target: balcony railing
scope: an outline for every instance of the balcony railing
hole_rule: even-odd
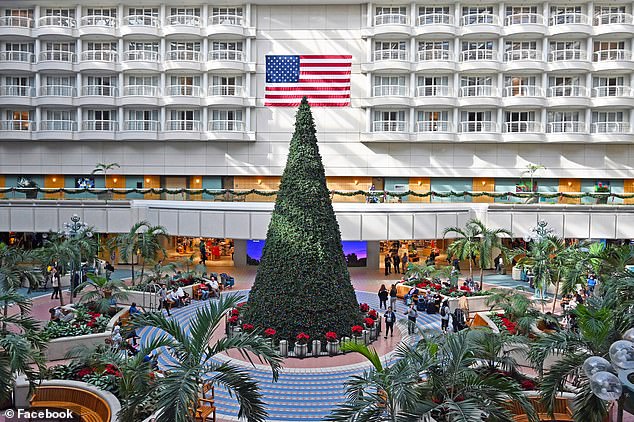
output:
[[[512,14],[505,17],[505,26],[519,25],[524,24],[537,24],[544,25],[544,20],[543,15],[535,13],[519,13],[517,14]]]
[[[442,24],[449,25],[453,25],[453,15],[449,14],[437,13],[432,13],[428,14],[418,15],[416,24],[419,26],[428,25]]]
[[[208,60],[213,61],[232,61],[243,62],[247,59],[243,51],[235,50],[216,50],[208,52]]]
[[[530,49],[521,49],[517,50],[506,51],[504,54],[504,61],[508,62],[512,61],[533,60],[542,60],[542,53],[540,50]]]
[[[178,25],[196,27],[201,27],[201,17],[194,15],[170,15],[172,16],[167,16],[166,21],[167,25]]]
[[[80,26],[93,26],[108,27],[115,28],[117,25],[117,18],[110,16],[85,16],[80,19]]]
[[[415,132],[451,132],[452,130],[451,123],[447,121],[417,121],[415,124]]]
[[[156,62],[160,62],[160,57],[159,53],[155,51],[145,50],[130,50],[123,52],[123,61],[139,61]]]
[[[85,85],[87,86],[82,86],[81,93],[82,96],[97,96],[114,97],[118,95],[118,89],[116,86],[106,85]]]
[[[55,96],[70,97],[74,97],[76,93],[75,87],[70,85],[44,85],[40,87],[40,96]]]
[[[589,20],[588,16],[582,13],[565,13],[563,14],[558,14],[551,16],[549,22],[550,26],[562,25],[569,24],[589,24]]]
[[[201,132],[201,122],[196,120],[197,121],[191,120],[166,120],[166,130],[171,131],[196,131]]]
[[[562,85],[560,86],[555,86],[549,87],[547,93],[549,97],[587,97],[587,91],[585,86],[573,85]]]
[[[633,24],[633,18],[632,14],[615,12],[616,13],[607,12],[609,13],[601,13],[594,16],[593,24],[596,26],[611,24]]]
[[[124,17],[124,24],[130,26],[139,26],[152,27],[156,28],[160,27],[160,20],[158,17],[143,15],[130,15]]]
[[[447,97],[452,95],[452,89],[447,85],[424,85],[422,86],[417,86],[416,92],[417,96],[422,97]]]
[[[81,61],[97,61],[115,63],[118,61],[118,55],[116,51],[108,50],[90,50],[81,52]]]
[[[408,25],[408,16],[405,14],[378,14],[380,15],[375,15],[374,20],[374,24],[375,26],[395,24],[402,25]]]
[[[44,16],[39,19],[38,24],[39,27],[54,27],[75,28],[76,26],[76,21],[74,18],[61,16]]]
[[[461,97],[489,97],[497,95],[497,89],[491,85],[474,85],[472,86],[466,86],[460,87],[459,93]]]
[[[548,60],[551,61],[557,61],[580,60],[586,60],[586,52],[580,49],[564,49],[560,50],[554,50],[549,53]]]
[[[160,130],[160,122],[155,120],[128,120],[124,122],[124,131],[139,131],[156,132]]]
[[[417,55],[418,61],[453,61],[453,56],[449,50],[439,49],[431,49],[427,50],[418,50]]]
[[[469,121],[465,122],[460,122],[460,132],[496,132],[498,131],[497,127],[497,123],[492,121]]]
[[[551,122],[547,124],[547,133],[586,133],[586,127],[584,122],[576,121],[564,121],[562,122]]]
[[[373,121],[373,132],[405,132],[407,125],[405,121]]]
[[[530,121],[516,121],[512,122],[505,122],[503,126],[504,132],[509,133],[538,133],[542,132],[542,128],[540,122]]]
[[[82,130],[85,131],[109,131],[109,132],[118,130],[118,122],[113,120],[84,120],[82,123]]]
[[[591,92],[593,97],[626,97],[631,95],[632,91],[630,86],[603,86],[599,87],[594,87]]]
[[[239,15],[231,14],[221,14],[208,17],[208,25],[227,25],[242,26],[244,21],[243,16]]]
[[[630,127],[629,123],[623,122],[597,122],[591,124],[591,133],[630,133]]]
[[[166,60],[171,61],[180,61],[201,62],[201,54],[199,51],[187,50],[173,50],[166,52]]]
[[[0,62],[14,62],[31,63],[35,63],[35,56],[32,52],[16,51],[0,51]]]
[[[35,96],[35,88],[30,86],[14,85],[4,85],[0,87],[0,96],[23,97],[31,97]]]
[[[384,50],[374,50],[374,61],[397,60],[404,61],[408,60],[407,58],[407,54],[406,50],[394,49],[388,49]]]
[[[405,85],[378,85],[373,87],[373,97],[390,96],[407,96],[407,90]]]
[[[190,85],[171,85],[167,86],[167,90],[166,95],[171,96],[189,96],[200,97],[202,93],[202,90],[200,86]]]
[[[606,50],[601,50],[593,52],[593,59],[595,62],[606,61],[631,61],[632,57],[631,51],[623,49],[610,49]]]
[[[123,90],[124,96],[139,96],[156,97],[160,95],[160,90],[158,86],[152,85],[126,85]]]
[[[30,131],[35,130],[35,123],[30,120],[0,120],[0,131]]]
[[[0,27],[28,28],[33,28],[33,19],[28,17],[20,16],[2,16],[0,19]]]
[[[538,86],[532,85],[515,85],[513,86],[508,86],[504,87],[503,95],[506,97],[517,97],[515,96],[524,97],[542,97],[544,94],[542,88]]]
[[[76,56],[74,52],[57,50],[53,50],[51,51],[44,51],[40,52],[39,57],[39,62],[54,62],[75,63],[76,59]]]
[[[499,21],[498,16],[494,14],[484,13],[480,13],[478,14],[469,14],[461,16],[461,25],[463,26],[483,24],[499,25]]]
[[[241,97],[244,95],[244,91],[243,86],[239,85],[213,85],[208,87],[208,95],[213,96],[234,96]]]
[[[73,120],[42,120],[39,124],[39,131],[77,131],[77,122]]]
[[[494,50],[484,49],[480,49],[476,50],[470,50],[462,51],[460,55],[460,61],[472,61],[489,60],[487,61],[497,60],[497,54]]]
[[[220,131],[239,132],[243,132],[245,129],[244,122],[239,120],[212,120],[208,122],[208,131]]]

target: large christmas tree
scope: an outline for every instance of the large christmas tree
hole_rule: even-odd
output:
[[[254,284],[250,294],[245,319],[260,328],[274,328],[278,333],[279,338],[294,339],[299,332],[306,332],[313,339],[323,339],[324,332],[333,331],[340,335],[350,334],[352,326],[361,322],[361,316],[342,248],[340,231],[332,206],[326,182],[324,167],[318,150],[315,126],[309,104],[304,97],[296,116],[295,131],[291,140],[287,162],[282,178],[266,241]]]

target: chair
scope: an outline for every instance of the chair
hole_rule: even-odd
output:
[[[216,422],[216,409],[214,405],[215,394],[214,385],[210,382],[205,382],[201,388],[201,395],[198,399],[197,408],[195,414],[196,421],[206,422],[211,415],[211,421]]]

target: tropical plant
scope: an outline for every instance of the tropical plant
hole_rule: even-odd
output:
[[[201,274],[207,271],[206,265],[200,264],[196,264],[196,254],[191,254],[190,256],[181,258],[181,259],[174,263],[172,270],[177,270],[181,272],[181,278],[187,279],[196,277]]]
[[[528,174],[530,179],[530,193],[535,192],[534,177],[535,173],[540,170],[545,170],[546,169],[543,165],[530,163],[526,165],[526,170],[522,172],[521,176]],[[532,203],[537,202],[538,198],[533,196],[529,196],[524,203]]]
[[[25,280],[31,288],[38,285],[41,279],[41,273],[34,271],[37,262],[37,253],[16,247],[8,246],[4,243],[0,243],[0,292],[9,292],[20,288]],[[8,314],[8,302],[2,302],[3,312],[3,316],[6,318]]]
[[[257,382],[253,380],[248,372],[230,361],[221,363],[213,359],[216,354],[236,349],[242,356],[250,361],[256,357],[270,366],[273,372],[273,379],[277,380],[282,359],[272,347],[267,339],[259,335],[258,331],[237,333],[230,338],[213,340],[215,331],[220,327],[225,314],[235,307],[242,298],[239,294],[222,295],[219,301],[208,302],[207,306],[198,308],[189,325],[185,327],[159,313],[146,313],[134,319],[133,326],[138,328],[147,326],[157,328],[162,332],[148,349],[149,352],[158,352],[169,355],[166,360],[165,372],[165,377],[158,380],[158,409],[157,422],[187,422],[193,420],[202,381],[224,386],[236,397],[239,405],[238,417],[257,422],[266,421],[267,414]]]
[[[304,97],[296,115],[295,131],[291,140],[287,162],[282,177],[255,282],[249,295],[249,305],[245,317],[246,321],[262,328],[271,327],[277,330],[280,338],[292,339],[298,332],[304,332],[312,338],[321,338],[326,331],[333,331],[343,335],[351,334],[351,327],[361,322],[357,299],[351,282],[342,247],[340,230],[332,205],[317,141],[315,125],[308,101]]]
[[[407,267],[406,276],[413,277],[417,280],[430,279],[437,278],[444,278],[449,277],[451,272],[452,268],[451,266],[444,266],[438,269],[435,264],[430,265],[413,263],[409,262]]]
[[[80,295],[80,302],[89,304],[97,311],[101,313],[107,313],[111,307],[113,302],[117,303],[124,299],[127,299],[128,295],[125,290],[125,284],[119,280],[110,280],[105,277],[99,276],[95,274],[87,274],[87,280],[76,287],[76,292],[81,293],[84,289],[88,290]]]
[[[478,359],[473,350],[473,341],[467,331],[422,340],[413,348],[400,346],[397,352],[398,361],[384,368],[375,352],[367,350],[367,346],[344,344],[342,349],[362,353],[374,365],[361,375],[352,376],[346,383],[348,400],[332,412],[327,419],[331,421],[417,421],[424,417],[431,417],[438,422],[469,422],[477,420],[498,421],[512,420],[506,405],[508,401],[516,401],[524,408],[531,421],[536,420],[536,413],[516,382],[495,372],[484,370],[478,365]]]
[[[486,306],[490,306],[490,310],[497,309],[502,309],[507,318],[517,324],[517,329],[520,334],[527,335],[531,333],[533,325],[540,319],[544,318],[543,314],[534,308],[535,301],[531,299],[525,294],[513,289],[492,289],[491,294],[485,301]]]
[[[482,363],[484,368],[491,372],[498,370],[514,373],[518,372],[518,364],[513,355],[525,353],[522,345],[527,343],[523,337],[509,335],[503,332],[497,333],[492,332],[489,328],[479,328],[468,331],[469,340],[472,344],[472,349],[474,354]]]
[[[103,173],[104,175],[104,187],[108,188],[107,187],[107,172],[115,168],[120,168],[120,165],[117,163],[97,163],[94,170],[90,173],[92,174]]]
[[[46,344],[40,335],[39,328],[39,322],[29,315],[31,308],[31,301],[13,289],[5,290],[0,288],[0,303],[6,304],[13,303],[20,311],[14,315],[3,314],[0,318],[0,380],[0,403],[10,398],[16,377],[21,374],[25,375],[32,389],[42,378],[42,372],[45,368],[45,359],[43,354]]]

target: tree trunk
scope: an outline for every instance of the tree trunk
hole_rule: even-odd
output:
[[[134,257],[132,257],[131,264],[131,283],[133,287],[135,285],[135,281],[134,264]]]
[[[3,308],[3,313],[5,321],[7,321],[6,320],[8,316],[8,301],[4,301]],[[6,322],[4,322],[2,328],[3,332],[6,332]]]
[[[480,271],[480,291],[484,290],[483,287],[484,270],[483,266],[481,266]]]
[[[472,278],[473,278],[473,274],[472,261],[470,254],[467,259],[468,259],[469,265],[469,277]]]
[[[554,294],[552,311],[553,315],[555,313],[556,303],[557,296],[559,291],[560,277],[560,271],[558,271],[557,281],[555,286],[555,290]]]

